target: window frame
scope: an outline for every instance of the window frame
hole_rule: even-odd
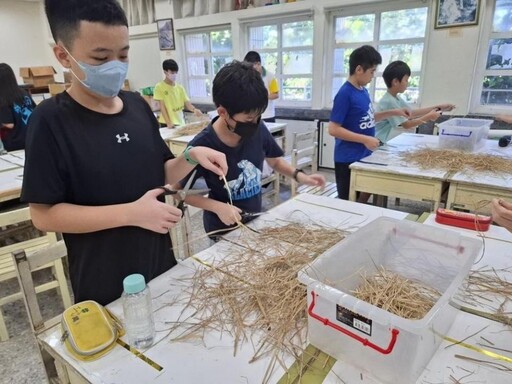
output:
[[[388,2],[384,4],[362,5],[356,5],[344,8],[331,9],[328,16],[327,31],[328,49],[325,56],[326,64],[326,68],[324,81],[325,89],[323,97],[326,101],[327,108],[332,108],[333,104],[333,80],[335,76],[334,63],[334,50],[341,47],[356,48],[365,44],[369,44],[378,50],[379,46],[384,44],[405,43],[416,44],[414,43],[423,42],[423,50],[421,68],[419,71],[411,71],[411,77],[420,75],[420,81],[418,87],[419,91],[417,103],[411,103],[412,107],[416,108],[421,105],[422,93],[425,75],[426,61],[426,55],[428,51],[429,38],[432,20],[432,4],[419,0],[413,0],[409,1],[400,1]],[[360,15],[371,14],[379,15],[384,12],[396,11],[415,8],[427,8],[427,16],[425,34],[423,38],[398,39],[390,40],[378,40],[378,34],[380,29],[381,17],[376,17],[373,36],[373,40],[368,42],[336,44],[335,30],[336,26],[336,18],[341,17],[348,17]],[[387,63],[383,63],[378,66],[373,79],[366,88],[368,89],[372,103],[379,102],[375,99],[376,83],[376,79],[381,77]]]
[[[472,88],[472,94],[470,100],[470,113],[479,114],[512,114],[512,105],[508,106],[504,104],[495,104],[485,105],[480,103],[481,96],[483,89],[483,80],[486,75],[507,75],[512,76],[512,68],[506,73],[502,70],[487,70],[486,67],[489,43],[490,39],[503,38],[512,38],[512,31],[508,33],[502,32],[493,33],[492,29],[496,0],[485,2],[485,14],[481,18],[481,22],[483,26],[480,31],[480,35],[478,40],[477,57],[475,68],[475,74],[474,79],[478,79],[478,81],[473,81]],[[484,13],[484,8],[479,11]]]
[[[284,16],[267,19],[258,19],[241,25],[241,30],[244,32],[245,52],[240,59],[241,61],[247,52],[253,49],[250,48],[250,28],[274,25],[278,25],[278,39],[277,48],[256,49],[260,55],[270,53],[277,53],[278,58],[276,70],[274,74],[279,84],[279,98],[274,101],[276,107],[311,107],[313,102],[315,83],[314,84],[315,52],[314,44],[315,34],[314,15],[309,12],[296,14],[292,16]],[[313,24],[313,33],[311,46],[305,46],[283,47],[282,42],[282,25],[302,21],[311,21]],[[283,75],[282,70],[283,63],[281,59],[283,51],[310,51],[312,55],[311,73],[296,74],[290,75]],[[289,78],[296,78],[298,77],[311,79],[311,100],[307,101],[295,100],[284,100],[282,91],[283,89],[283,80]]]
[[[234,58],[234,43],[232,26],[229,24],[223,24],[210,27],[206,27],[194,29],[189,29],[178,32],[181,45],[184,55],[184,61],[180,68],[181,78],[185,80],[185,84],[183,84],[192,103],[205,104],[211,104],[213,101],[211,95],[203,98],[201,97],[192,97],[191,95],[189,82],[192,80],[201,79],[205,79],[210,80],[210,85],[213,86],[213,80],[216,74],[213,71],[213,65],[210,73],[206,75],[192,75],[188,67],[188,59],[191,57],[207,57],[209,65],[212,65],[212,58],[215,56],[222,56]],[[213,53],[211,50],[211,33],[218,31],[225,31],[229,30],[231,34],[231,42],[232,48],[230,52],[223,53],[219,52]],[[209,52],[198,52],[190,53],[187,51],[186,40],[186,35],[193,35],[196,34],[207,34],[209,41]]]

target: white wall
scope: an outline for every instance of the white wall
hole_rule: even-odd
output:
[[[13,69],[16,75],[18,75],[20,67],[35,66],[54,65],[52,58],[52,54],[45,38],[47,36],[46,27],[44,22],[42,4],[38,2],[31,2],[15,0],[0,0],[0,38],[1,56],[0,61],[9,64]],[[22,79],[18,76],[19,83],[22,83]]]
[[[440,29],[431,31],[428,51],[426,57],[425,73],[422,91],[422,105],[427,106],[442,102],[454,103],[457,107],[454,113],[464,115],[468,113],[470,105],[470,97],[472,90],[472,83],[474,76],[474,68],[477,57],[478,40],[480,31],[478,27],[465,27],[461,28]]]
[[[155,0],[156,18],[173,18],[175,31],[176,51],[159,51],[157,40],[156,24],[141,26],[130,28],[130,59],[131,63],[128,77],[134,90],[153,85],[162,78],[161,63],[164,59],[173,58],[183,67],[185,64],[180,37],[187,30],[215,25],[232,25],[234,57],[243,57],[246,48],[241,33],[240,25],[263,16],[269,18],[292,13],[313,12],[315,20],[315,39],[313,109],[326,108],[331,100],[323,100],[321,85],[325,71],[324,65],[326,25],[327,18],[323,15],[331,9],[356,4],[383,2],[385,0],[306,0],[298,2],[213,15],[178,19],[174,18],[173,4],[176,0]],[[422,99],[422,105],[429,105],[441,102],[451,102],[457,105],[456,114],[468,114],[470,102],[480,30],[484,22],[485,2],[482,3],[479,26],[434,30],[432,18],[430,21]],[[2,60],[11,64],[16,71],[18,66],[33,65],[56,65],[49,44],[50,39],[44,20],[44,13],[39,3],[14,0],[0,0],[0,45],[2,49]]]
[[[155,31],[154,34],[139,36],[130,36],[129,70],[127,77],[129,79],[131,89],[135,91],[148,86],[153,86],[164,77],[161,68],[161,60],[158,48],[158,39]]]

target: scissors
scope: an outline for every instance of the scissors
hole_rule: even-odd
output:
[[[243,220],[252,219],[257,217],[266,213],[267,212],[252,212],[242,211],[240,214]]]
[[[194,170],[188,180],[183,189],[179,190],[172,190],[164,186],[161,186],[158,188],[163,189],[162,195],[176,195],[175,197],[179,202],[176,207],[182,211],[182,218],[184,214],[184,206],[186,197],[192,195],[203,195],[209,192],[211,189],[201,189],[189,190],[194,180],[197,171]]]
[[[397,146],[393,145],[386,143],[382,142],[379,138],[379,148],[384,146],[392,148],[397,148],[395,147]]]

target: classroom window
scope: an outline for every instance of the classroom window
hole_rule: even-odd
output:
[[[410,104],[417,104],[419,100],[421,79],[421,72],[424,59],[424,52],[428,14],[428,8],[423,6],[410,6],[409,8],[395,9],[381,9],[377,11],[360,13],[354,11],[349,14],[333,14],[334,38],[334,45],[332,53],[332,78],[330,93],[327,97],[332,101],[341,86],[347,79],[349,75],[349,57],[353,50],[362,45],[372,45],[379,51],[382,57],[382,63],[378,68],[373,81],[368,86],[372,100],[379,101],[386,91],[386,86],[381,76],[386,65],[395,60],[401,60],[407,63],[411,68],[411,74],[408,90],[402,95]]]
[[[512,103],[512,1],[508,0],[496,0],[493,6],[492,18],[492,22],[489,35],[485,49],[485,61],[483,69],[483,77],[481,80],[481,88],[479,104],[483,107],[488,109],[494,107],[509,107]]]
[[[277,101],[281,104],[291,103],[295,104],[299,103],[310,104],[312,96],[313,48],[313,21],[308,19],[294,20],[274,22],[262,25],[252,25],[248,27],[248,49],[256,51],[260,54],[264,68],[273,73],[278,81],[280,90],[280,97]]]
[[[230,29],[220,29],[222,30],[205,31],[189,33],[184,35],[187,77],[188,81],[188,90],[190,98],[198,101],[211,102],[211,91],[213,80],[220,68],[233,60],[232,53],[232,38]]]

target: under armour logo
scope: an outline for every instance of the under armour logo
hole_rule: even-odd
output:
[[[127,133],[124,133],[124,136],[122,136],[118,134],[116,135],[117,141],[117,143],[121,143],[123,140],[128,141],[131,139],[129,138]]]

